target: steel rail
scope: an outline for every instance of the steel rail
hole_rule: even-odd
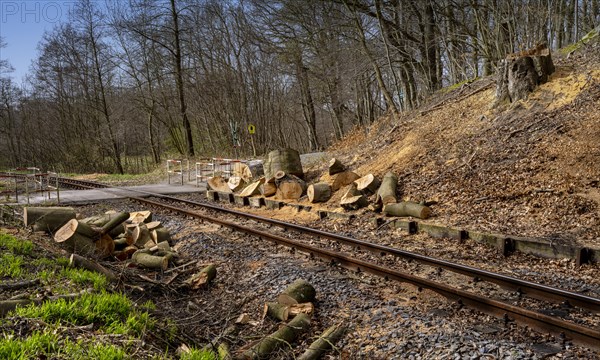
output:
[[[176,198],[171,196],[142,191],[133,190],[147,195],[191,205],[202,207],[243,217],[257,221],[274,225],[331,240],[383,255],[388,255],[417,261],[426,265],[442,268],[453,272],[496,284],[506,289],[518,292],[519,294],[542,300],[562,303],[587,309],[596,312],[600,312],[600,299],[582,294],[528,281],[497,273],[480,269],[395,248],[388,246],[373,243],[329,232],[282,221],[263,217],[258,215],[250,214],[209,204]],[[89,187],[108,187],[107,185],[96,182],[59,178],[60,181],[74,182],[76,186]],[[141,198],[136,198],[141,201]]]
[[[536,299],[563,303],[587,309],[596,312],[600,312],[600,299],[582,294],[524,280],[505,275],[423,255],[416,253],[349,237],[282,221],[263,217],[213,205],[196,202],[159,194],[155,194],[155,197],[166,199],[219,211],[278,226],[325,238],[383,255],[389,255],[417,261],[424,264],[441,268],[457,273],[496,284],[502,287]]]
[[[167,209],[182,214],[214,223],[248,234],[299,250],[347,268],[370,273],[382,277],[402,282],[407,282],[424,289],[429,289],[447,298],[459,301],[462,305],[467,305],[486,313],[512,320],[552,334],[569,338],[578,343],[595,348],[600,348],[600,330],[589,328],[533,311],[451,287],[447,285],[399,271],[382,267],[377,264],[357,259],[339,252],[316,247],[300,242],[224,220],[162,203],[133,196],[132,200]]]

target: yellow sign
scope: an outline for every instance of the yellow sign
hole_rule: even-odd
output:
[[[249,125],[248,126],[248,130],[250,134],[254,134],[256,130],[256,129],[255,125],[251,124]]]

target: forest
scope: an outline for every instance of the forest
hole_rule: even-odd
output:
[[[128,173],[148,171],[170,156],[193,158],[208,156],[256,157],[276,148],[291,147],[306,153],[325,149],[355,128],[366,128],[382,115],[393,116],[422,106],[433,92],[494,74],[498,61],[510,53],[545,43],[554,51],[573,43],[599,24],[600,0],[416,0],[109,0],[105,1],[77,0],[66,20],[45,33],[38,45],[38,54],[23,85],[11,78],[11,63],[0,58],[0,167],[40,166],[54,171]],[[248,125],[255,125],[256,133],[249,134]]]

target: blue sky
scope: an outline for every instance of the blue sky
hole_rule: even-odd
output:
[[[45,30],[50,30],[61,21],[66,21],[69,10],[74,6],[74,1],[52,0],[0,0],[0,35],[8,45],[0,50],[0,58],[8,60],[15,69],[11,75],[17,83],[20,83],[23,77],[28,71],[32,60],[37,56],[37,46]]]

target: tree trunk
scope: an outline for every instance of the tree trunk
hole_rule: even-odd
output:
[[[518,53],[511,54],[499,62],[498,69],[496,87],[496,95],[495,106],[508,101],[512,103],[525,98],[540,84],[547,82],[549,77],[555,70],[550,51],[544,43],[532,49]]]
[[[319,183],[315,184],[308,185],[307,194],[308,198],[311,203],[324,202],[328,201],[331,196],[331,188],[329,184],[325,183]]]
[[[277,190],[277,187],[274,182],[267,182],[260,186],[260,190],[263,196],[265,197],[269,197],[276,194]]]
[[[121,212],[113,216],[112,215],[110,220],[101,228],[100,233],[101,235],[106,234],[108,234],[112,230],[123,224],[125,221],[129,219],[130,215],[129,213],[125,212]]]
[[[274,302],[268,302],[270,303],[265,303],[264,308],[263,317],[268,316],[277,320],[283,321],[287,321],[289,317],[289,310],[287,305]]]
[[[403,202],[399,203],[389,204],[383,207],[383,211],[386,215],[393,216],[403,217],[410,216],[422,219],[426,219],[430,217],[431,211],[429,207],[412,202]]]
[[[75,219],[76,214],[73,208],[69,207],[25,207],[23,210],[23,219],[25,227],[32,227],[34,231],[44,231],[49,233],[53,233],[55,232],[71,219]]]
[[[305,192],[307,188],[306,183],[302,180],[296,177],[291,176],[279,182],[277,186],[276,198],[282,200],[288,199],[293,200],[298,200]]]
[[[309,348],[296,360],[317,360],[321,358],[326,352],[332,349],[335,345],[344,335],[346,331],[346,327],[340,324],[338,324],[330,327],[322,333],[320,337],[309,346]]]
[[[286,148],[283,149],[271,151],[268,155],[267,159],[263,165],[265,176],[268,179],[274,176],[278,171],[282,171],[290,175],[294,175],[300,178],[304,178],[304,175],[299,152],[293,149]]]
[[[95,230],[85,223],[79,222],[75,219],[72,219],[59,229],[54,236],[54,240],[70,251],[76,253],[86,255],[90,255],[96,252],[96,247],[94,241],[98,234]]]
[[[329,163],[329,165],[328,172],[329,170],[329,175],[332,175],[343,172],[346,168],[345,167],[338,159],[334,158],[332,158]]]
[[[396,194],[396,189],[398,181],[398,177],[392,172],[388,172],[383,178],[381,185],[377,192],[376,202],[385,205],[389,203],[394,203],[397,201]]]
[[[229,193],[233,192],[232,191],[229,186],[227,182],[220,176],[216,176],[208,179],[207,184],[209,188],[215,191]]]
[[[275,332],[265,337],[250,349],[243,353],[243,359],[262,359],[269,358],[269,355],[280,348],[289,346],[297,337],[307,331],[310,326],[310,318],[305,314],[299,314],[295,318]]]
[[[298,279],[288,286],[278,298],[278,302],[283,304],[292,305],[300,303],[315,302],[316,291],[312,285],[305,280],[301,279]]]
[[[237,192],[241,190],[245,187],[246,183],[241,177],[233,176],[231,177],[230,177],[227,183],[232,192]]]

